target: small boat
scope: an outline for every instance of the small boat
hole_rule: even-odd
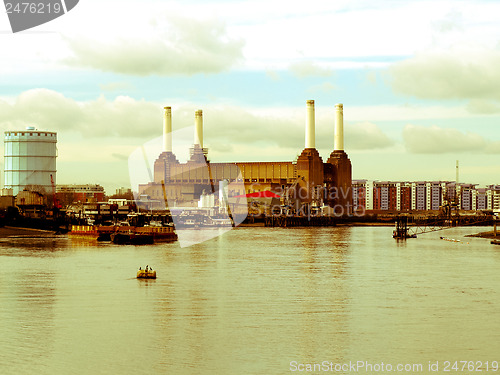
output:
[[[440,239],[445,240],[451,242],[461,242],[460,240],[446,237],[441,236]]]
[[[491,244],[500,245],[500,240],[493,240],[492,239]]]
[[[156,271],[155,271],[151,269],[139,269],[137,273],[137,278],[146,279],[156,279]]]

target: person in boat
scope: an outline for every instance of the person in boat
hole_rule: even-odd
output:
[[[141,269],[141,267],[139,267],[139,272]]]
[[[147,264],[145,271],[146,270],[147,273],[148,271],[148,266]]]

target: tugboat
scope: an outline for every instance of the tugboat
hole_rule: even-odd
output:
[[[156,271],[153,270],[147,266],[146,267],[144,270],[140,268],[139,269],[137,272],[137,278],[140,279],[156,279]]]

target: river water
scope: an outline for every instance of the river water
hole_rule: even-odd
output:
[[[42,239],[2,239],[0,243],[0,374],[135,374],[139,373],[178,374],[389,373],[386,366],[409,365],[422,365],[407,373],[447,374],[479,373],[451,368],[455,361],[474,361],[474,370],[491,373],[495,361],[500,361],[500,246],[490,245],[489,240],[462,237],[485,228],[456,228],[399,242],[391,238],[392,227],[337,227],[333,228],[238,228],[206,242],[181,249],[177,242],[146,246],[123,246],[64,238]],[[157,272],[157,280],[136,280],[137,267],[151,265]],[[355,371],[346,365],[359,362],[365,363]],[[462,240],[455,242],[439,240],[442,235]]]

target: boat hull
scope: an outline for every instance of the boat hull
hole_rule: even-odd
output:
[[[122,233],[116,232],[118,233],[112,233],[110,237],[112,242],[116,244],[129,244],[134,245],[153,244],[154,240],[153,236],[148,234],[126,233]]]
[[[152,271],[140,270],[137,273],[137,278],[140,279],[156,279],[156,271]]]

